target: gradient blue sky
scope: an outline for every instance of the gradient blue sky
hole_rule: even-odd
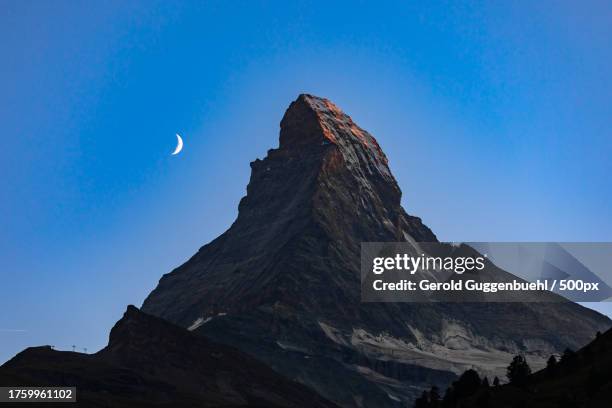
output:
[[[612,107],[612,7],[609,2],[475,2],[471,3],[201,2],[60,2],[0,0],[0,175],[0,363],[28,345],[52,344],[67,349],[73,344],[93,351],[106,344],[108,331],[130,303],[139,305],[163,274],[176,267],[232,223],[249,177],[249,163],[277,144],[279,122],[287,105],[302,91],[330,98],[379,139],[404,194],[403,203],[409,213],[420,215],[442,240],[493,241],[612,241],[611,201]],[[177,131],[185,137],[185,149],[179,156],[171,157]]]

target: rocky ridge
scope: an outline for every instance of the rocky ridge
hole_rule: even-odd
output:
[[[158,318],[143,313],[133,306],[129,306],[123,317],[111,330],[108,346],[93,355],[53,350],[50,346],[28,348],[0,367],[0,385],[5,386],[69,386],[77,388],[77,403],[69,406],[96,407],[241,407],[249,406],[270,407],[332,407],[336,406],[300,384],[286,379],[258,361],[231,347],[218,344]]]

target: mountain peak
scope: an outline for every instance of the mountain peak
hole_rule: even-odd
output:
[[[426,386],[446,386],[460,366],[479,366],[498,376],[514,351],[524,350],[536,363],[553,351],[584,343],[590,332],[608,326],[607,321],[570,304],[511,304],[375,303],[361,302],[361,242],[407,242],[420,252],[419,242],[437,242],[435,234],[418,218],[407,214],[401,205],[401,192],[375,139],[329,100],[303,93],[289,106],[280,124],[280,148],[269,150],[267,156],[251,163],[252,172],[245,197],[240,201],[237,219],[226,232],[199,250],[189,261],[163,277],[143,305],[143,311],[163,318],[192,331],[238,348],[267,363],[285,375],[313,386],[319,393],[345,407],[369,406],[389,408],[412,403]],[[431,350],[441,350],[439,358]]]
[[[217,320],[220,313],[225,316],[280,302],[303,309],[320,310],[324,308],[315,298],[300,302],[297,287],[306,292],[309,285],[328,287],[314,292],[329,292],[329,298],[336,296],[334,291],[349,292],[355,300],[359,297],[347,287],[358,287],[359,271],[358,262],[361,242],[401,240],[432,242],[438,241],[432,231],[417,218],[406,213],[401,205],[401,191],[387,164],[387,160],[373,136],[356,125],[353,120],[329,100],[302,93],[287,109],[281,122],[279,148],[269,150],[267,156],[251,163],[251,177],[247,187],[247,194],[240,200],[237,219],[227,231],[211,243],[201,248],[189,262],[162,278],[159,287],[152,292],[143,305],[144,312],[163,317],[185,327],[199,327],[201,322]],[[335,246],[342,255],[341,266],[313,268],[301,273],[287,274],[288,270],[301,270],[303,266],[297,259],[308,258],[307,264]],[[329,282],[331,270],[343,270],[351,283],[346,287],[337,281]],[[207,282],[224,281],[225,291],[220,294]],[[215,252],[217,257],[204,267],[198,262],[208,259]],[[357,301],[350,304],[355,314],[359,305]],[[265,263],[257,263],[256,259],[266,259]],[[222,259],[225,266],[217,268]]]
[[[343,112],[340,108],[328,99],[308,94],[300,94],[296,100],[292,102],[286,111],[280,125],[280,150],[301,150],[314,146],[336,146],[342,154],[345,164],[352,165],[364,164],[372,169],[376,168],[386,178],[392,179],[391,173],[388,167],[388,161],[377,141],[372,135],[354,123],[351,117]]]

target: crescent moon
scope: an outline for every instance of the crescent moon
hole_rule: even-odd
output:
[[[180,135],[178,134],[176,134],[177,140],[177,145],[172,155],[176,155],[177,154],[182,150],[183,146],[183,141]]]

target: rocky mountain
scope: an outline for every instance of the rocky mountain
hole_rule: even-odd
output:
[[[248,406],[271,407],[336,407],[302,385],[284,378],[260,362],[229,346],[218,344],[158,318],[143,313],[133,306],[129,306],[124,316],[111,331],[108,346],[93,355],[53,350],[47,346],[26,349],[0,367],[0,385],[5,386],[77,386],[77,403],[66,404],[71,406],[92,407],[240,407]]]
[[[226,232],[199,250],[190,260],[163,277],[143,305],[142,310],[256,357],[287,377],[309,386],[326,398],[346,407],[391,407],[409,404],[425,389],[436,383],[442,390],[464,369],[474,367],[486,375],[502,375],[513,354],[525,353],[534,367],[541,367],[551,353],[584,345],[599,331],[610,327],[610,319],[573,303],[361,303],[360,298],[360,242],[388,241],[437,242],[435,234],[416,217],[407,214],[401,206],[401,192],[376,139],[328,100],[309,95],[301,95],[289,107],[280,124],[280,147],[268,151],[267,158],[251,163],[252,172],[246,195],[240,202],[238,218]]]

